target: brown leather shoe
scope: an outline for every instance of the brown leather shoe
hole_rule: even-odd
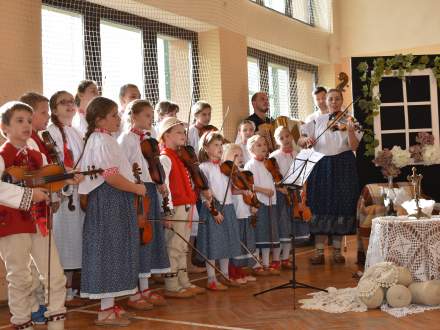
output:
[[[320,255],[315,255],[309,259],[310,263],[313,265],[321,265],[325,264],[325,258],[323,254],[318,254]]]
[[[195,285],[191,285],[190,287],[184,288],[187,290],[191,292],[195,295],[203,294],[206,293],[206,289]]]
[[[333,257],[333,261],[338,264],[344,264],[345,262],[345,257],[343,255],[339,254],[334,254]]]
[[[127,306],[133,309],[138,310],[144,311],[153,309],[153,304],[150,303],[146,300],[141,297],[140,298],[134,301],[133,301],[129,299],[127,302]]]
[[[194,293],[186,289],[181,289],[177,291],[171,291],[165,290],[164,293],[164,297],[169,298],[183,299],[190,298],[194,297],[195,295]]]
[[[268,271],[265,268],[261,267],[257,267],[252,270],[253,274],[253,275],[258,276],[268,276],[270,275]]]
[[[230,279],[226,279],[222,276],[219,276],[217,281],[224,285],[228,287],[240,287],[240,284],[234,281],[228,280]]]

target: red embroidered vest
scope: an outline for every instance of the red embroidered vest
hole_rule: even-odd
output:
[[[22,233],[36,233],[36,228],[35,224],[32,220],[31,211],[23,211],[0,205],[0,237]],[[35,150],[27,149],[27,155],[20,153],[18,149],[8,142],[0,148],[0,154],[4,160],[5,168],[12,166],[25,166],[32,171],[40,168],[43,166],[43,161],[42,154]]]
[[[164,148],[161,153],[162,154],[168,156],[171,160],[172,165],[169,177],[169,184],[170,192],[172,197],[173,205],[178,206],[178,205],[195,204],[197,200],[197,196],[191,184],[190,174],[183,163],[178,156],[174,150],[168,148]]]

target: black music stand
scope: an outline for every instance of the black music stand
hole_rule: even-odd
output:
[[[311,161],[309,157],[302,159],[296,157],[288,173],[283,180],[284,184],[288,189],[290,193],[301,188],[306,180],[312,169],[319,159],[315,161]],[[270,288],[254,294],[255,297],[262,294],[272,291],[281,289],[292,288],[294,291],[294,310],[295,308],[295,289],[303,288],[308,289],[312,289],[327,292],[327,290],[309,285],[304,283],[298,282],[296,279],[296,269],[295,242],[296,230],[294,226],[294,232],[291,236],[291,240],[292,268],[292,278],[289,282]],[[294,163],[298,160],[304,162],[298,166]],[[293,180],[288,179],[293,176]],[[294,219],[290,219],[293,223]],[[310,164],[309,168],[306,166]],[[287,181],[290,183],[285,183]]]

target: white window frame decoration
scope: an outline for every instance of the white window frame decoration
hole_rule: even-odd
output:
[[[440,144],[438,112],[438,91],[437,80],[432,70],[430,69],[425,69],[421,70],[414,70],[409,73],[407,71],[402,77],[415,76],[429,76],[430,88],[430,101],[414,102],[407,102],[407,88],[405,79],[402,79],[403,95],[403,102],[380,102],[380,108],[391,106],[403,106],[404,110],[405,128],[389,130],[382,130],[381,125],[381,118],[380,114],[374,117],[374,135],[378,142],[378,144],[375,149],[376,154],[383,150],[382,145],[382,134],[405,133],[405,149],[409,151],[410,143],[410,139],[409,137],[411,133],[425,132],[430,133],[434,136],[434,145],[437,149],[440,148]],[[414,106],[417,105],[431,105],[431,128],[409,128],[409,121],[408,106]],[[380,98],[379,85],[378,85],[373,88],[373,96]],[[393,71],[391,74],[383,75],[383,77],[397,77],[397,72]],[[411,164],[420,164],[414,162]]]

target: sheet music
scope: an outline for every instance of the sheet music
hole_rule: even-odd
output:
[[[313,168],[319,160],[325,156],[323,153],[316,152],[312,149],[302,149],[298,154],[293,161],[291,166],[289,170],[285,176],[284,184],[291,185],[302,186],[305,182],[310,174]]]

